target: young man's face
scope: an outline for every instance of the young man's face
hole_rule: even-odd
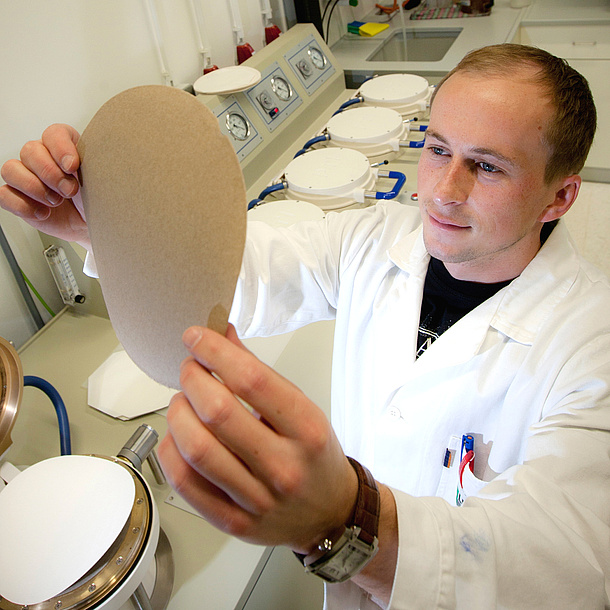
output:
[[[511,80],[458,72],[450,77],[439,90],[433,103],[428,131],[418,170],[418,193],[426,247],[431,255],[443,261],[451,274],[458,279],[485,282],[503,281],[518,276],[538,251],[541,223],[559,216],[554,204],[561,179],[545,185],[543,177],[550,152],[542,139],[552,114],[552,107],[541,95],[538,86],[518,76]]]

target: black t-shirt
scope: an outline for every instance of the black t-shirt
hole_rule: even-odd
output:
[[[417,358],[421,355],[438,337],[457,321],[486,300],[494,295],[501,289],[509,284],[513,280],[490,284],[458,280],[452,277],[440,260],[431,257],[425,280],[424,291],[420,317]]]
[[[421,355],[439,336],[462,317],[509,284],[512,280],[489,284],[458,280],[451,276],[441,261],[432,257],[426,274],[419,326],[417,357]],[[544,224],[541,231],[541,245],[545,242],[557,224],[556,220]]]

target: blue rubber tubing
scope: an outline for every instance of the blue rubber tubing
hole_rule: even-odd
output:
[[[29,386],[36,387],[47,395],[53,404],[56,412],[59,426],[60,442],[61,455],[71,455],[71,442],[70,427],[67,412],[63,401],[59,393],[48,381],[36,376],[24,376],[24,386]]]

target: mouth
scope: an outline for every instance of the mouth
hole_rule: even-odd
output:
[[[426,213],[432,226],[448,231],[457,231],[469,229],[471,228],[471,226],[457,222],[457,221],[437,215],[433,215],[429,212]]]

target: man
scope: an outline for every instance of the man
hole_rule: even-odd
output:
[[[536,49],[501,44],[471,53],[437,88],[418,172],[420,217],[410,208],[391,201],[363,210],[331,214],[321,223],[302,223],[282,233],[258,224],[251,229],[231,319],[242,336],[288,331],[318,319],[336,318],[331,429],[321,411],[293,386],[242,348],[232,326],[224,338],[202,327],[187,328],[182,340],[193,355],[182,364],[182,389],[168,411],[169,432],[158,451],[174,487],[212,523],[227,532],[258,544],[283,544],[325,564],[339,533],[355,522],[363,495],[362,472],[345,454],[366,465],[376,477],[380,495],[378,538],[379,550],[365,567],[355,551],[337,569],[352,577],[327,589],[328,606],[367,609],[390,604],[392,608],[472,607],[592,608],[609,606],[610,541],[609,530],[610,325],[605,314],[610,303],[608,279],[577,256],[560,219],[577,198],[581,170],[595,131],[595,109],[585,80],[562,61]],[[75,132],[54,128],[22,152],[22,161],[4,165],[0,204],[41,229],[87,243],[86,227],[67,200],[78,188],[68,174],[76,169]],[[237,396],[253,405],[254,415],[242,407]]]

